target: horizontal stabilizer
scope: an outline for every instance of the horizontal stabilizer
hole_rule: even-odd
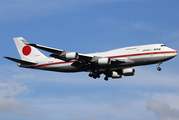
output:
[[[3,57],[17,63],[19,63],[25,65],[33,65],[38,63],[22,60],[18,59],[9,57]]]

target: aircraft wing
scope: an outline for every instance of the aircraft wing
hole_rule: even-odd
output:
[[[74,65],[77,66],[83,66],[87,64],[89,64],[87,65],[95,63],[98,59],[103,58],[105,57],[95,56],[89,55],[77,53],[75,52],[71,52],[59,49],[48,47],[36,44],[28,43],[26,40],[25,44],[28,45],[32,46],[39,49],[52,53],[50,56],[52,57],[66,61],[70,61],[70,60],[66,58],[67,53],[68,54],[75,55],[75,54],[79,56],[78,57],[76,60],[78,60],[78,62],[75,62]],[[127,61],[123,60],[115,59],[112,58],[110,59],[112,64],[117,64],[124,63]]]
[[[48,52],[61,54],[63,54],[61,53],[65,54],[69,51],[66,51],[54,48],[49,47],[36,44],[29,43],[25,45],[27,45],[34,46],[32,47],[39,48],[40,49]]]
[[[59,49],[49,47],[36,44],[33,44],[26,42],[26,45],[29,45],[34,47],[45,51],[53,53],[49,56],[63,60],[68,61],[65,57],[66,54],[69,53],[73,53],[75,52],[71,52]],[[88,55],[78,53],[79,58],[77,58],[82,60],[89,61],[94,61],[100,58],[101,57],[99,57]]]

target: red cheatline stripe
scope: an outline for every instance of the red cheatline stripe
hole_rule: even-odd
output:
[[[59,64],[72,63],[76,61],[77,60],[72,60],[74,61],[66,62],[61,62],[49,63],[37,65],[28,67],[26,68],[33,68],[46,66],[52,65]]]
[[[113,56],[108,58],[117,58],[121,57],[134,56],[140,56],[144,55],[157,54],[161,54],[174,53],[179,53],[176,51],[168,51],[164,52],[155,52],[145,53],[131,54],[127,55]]]
[[[178,55],[178,52],[176,51],[168,51],[164,52],[157,52],[145,53],[133,54],[127,55],[113,56],[107,58],[118,58],[132,56],[140,56],[144,55],[157,54],[164,54],[173,53],[177,53]],[[76,61],[77,60],[73,60],[69,62],[62,62],[50,63],[38,65],[27,67],[28,68],[33,68],[46,66],[59,64],[72,63]]]

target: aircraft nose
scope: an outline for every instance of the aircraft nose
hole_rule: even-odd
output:
[[[175,57],[178,53],[178,51],[175,51]]]
[[[177,56],[178,52],[177,50],[170,48],[171,52],[172,53],[174,54],[170,54],[174,57]]]
[[[174,50],[172,55],[173,57],[177,56],[178,52],[179,51]]]

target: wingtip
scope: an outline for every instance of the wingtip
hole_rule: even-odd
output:
[[[30,44],[26,44],[34,47],[38,46],[37,45],[37,44],[29,43]]]

